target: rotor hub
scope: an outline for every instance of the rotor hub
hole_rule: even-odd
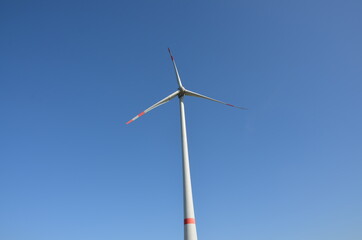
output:
[[[186,91],[186,90],[183,86],[178,88],[180,92],[179,92],[178,96],[181,97],[183,97],[185,95]]]

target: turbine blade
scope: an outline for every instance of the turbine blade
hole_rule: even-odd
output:
[[[185,95],[196,97],[207,99],[213,101],[224,104],[228,106],[235,107],[243,110],[247,110],[247,108],[236,106],[217,100],[211,98],[194,92],[187,90],[185,90]]]
[[[168,48],[168,49],[171,59],[172,60],[175,72],[177,81],[180,88],[182,88],[183,87],[181,81],[178,71],[175,61],[175,60],[171,52],[170,48]]]
[[[177,91],[171,94],[165,98],[156,103],[139,114],[137,115],[125,124],[128,124],[134,121],[138,118],[142,116],[148,112],[152,110],[169,101],[175,97],[179,94],[179,90],[177,90]]]

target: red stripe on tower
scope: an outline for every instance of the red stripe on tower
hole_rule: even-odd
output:
[[[184,219],[184,224],[195,224],[195,219],[193,218],[188,218]]]

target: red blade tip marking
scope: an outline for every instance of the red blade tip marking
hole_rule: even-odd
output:
[[[172,55],[170,48],[168,48],[169,53],[172,61],[174,61],[174,57]]]
[[[195,219],[193,218],[188,218],[184,219],[184,224],[195,224]]]
[[[232,107],[234,107],[236,106],[229,104],[225,104]]]
[[[127,124],[128,124],[132,122],[134,120],[131,120],[126,123]]]
[[[146,113],[144,112],[141,113],[136,116],[140,117]]]

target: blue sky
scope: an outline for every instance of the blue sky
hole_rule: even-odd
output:
[[[129,125],[124,124],[136,114],[176,90],[177,86],[167,48],[172,48],[185,88],[237,105],[248,107],[249,111],[242,111],[197,98],[185,99],[196,217],[199,239],[298,240],[344,239],[357,240],[362,239],[362,162],[362,93],[362,60],[362,1],[1,1],[0,6],[0,133],[0,239],[16,240],[183,239],[181,154],[178,100],[174,100]]]

